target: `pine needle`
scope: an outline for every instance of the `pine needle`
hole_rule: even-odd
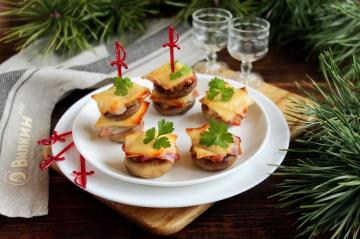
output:
[[[41,39],[41,45],[45,55],[55,52],[72,55],[82,50],[90,49],[92,44],[103,40],[107,40],[111,35],[124,33],[125,30],[132,31],[140,31],[144,29],[144,20],[148,14],[156,13],[157,12],[149,8],[150,0],[143,1],[139,0],[125,1],[127,0],[74,0],[70,1],[64,0],[30,0],[20,1],[15,3],[7,0],[0,0],[0,3],[4,6],[0,14],[0,16],[5,16],[11,21],[13,26],[6,29],[4,37],[0,40],[7,43],[16,41],[18,51]],[[19,24],[19,20],[24,22]]]
[[[268,19],[271,24],[271,36],[273,42],[277,42],[286,43],[292,41],[303,41],[305,44],[310,56],[315,55],[325,50],[331,49],[334,54],[334,61],[345,71],[344,78],[349,79],[355,77],[354,68],[350,67],[352,56],[360,58],[360,2],[356,0],[345,0],[341,1],[335,0],[289,0],[283,1],[265,0],[261,0],[258,6],[259,15]]]
[[[288,166],[281,166],[275,174],[284,177],[283,181],[277,185],[283,190],[273,196],[280,197],[279,207],[291,206],[292,213],[298,213],[300,235],[308,235],[312,238],[320,233],[331,232],[333,238],[358,238],[360,226],[360,91],[359,78],[360,74],[359,59],[354,58],[353,69],[358,78],[351,80],[345,80],[330,52],[324,52],[320,57],[320,65],[327,84],[327,90],[320,88],[315,81],[311,81],[314,88],[314,93],[303,90],[308,97],[313,100],[314,104],[308,105],[303,102],[296,102],[292,110],[299,111],[306,116],[313,117],[315,121],[303,121],[306,132],[304,137],[298,140],[299,148],[288,149],[292,152],[301,153],[302,158],[293,162]]]

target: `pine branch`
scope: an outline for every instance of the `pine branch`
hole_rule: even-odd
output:
[[[180,0],[165,0],[165,3],[169,5],[181,8],[181,9],[176,16],[176,21],[182,21],[187,22],[195,11],[201,8],[214,7],[214,1],[210,0],[188,0],[184,1]]]
[[[177,15],[177,21],[181,20],[187,22],[191,17],[193,13],[200,8],[215,7],[223,8],[231,12],[235,17],[254,14],[255,8],[255,2],[250,0],[227,0],[223,1],[205,0],[189,0],[185,1],[179,0],[165,0],[166,4],[181,8]]]
[[[278,42],[286,42],[298,39],[298,37],[303,35],[312,25],[313,18],[315,9],[319,8],[319,1],[309,0],[293,0],[281,1],[265,0],[261,0],[258,7],[259,15],[265,18],[270,21],[271,25],[271,36],[273,41]],[[333,0],[321,0],[321,2],[331,1]]]
[[[115,34],[122,34],[126,31],[133,32],[142,31],[146,30],[145,29],[144,25],[146,17],[150,15],[154,15],[158,13],[152,6],[153,1],[149,0],[134,0],[130,1],[126,0],[106,0],[99,3],[98,9],[94,9],[94,12],[100,13],[97,22],[99,26],[99,32],[102,40],[106,40]]]
[[[351,81],[345,79],[336,64],[331,53],[326,52],[320,55],[320,65],[328,86],[328,91],[321,88],[312,80],[312,84],[316,94],[304,90],[305,94],[315,103],[310,105],[303,102],[297,102],[292,109],[314,118],[314,121],[303,121],[306,133],[302,139],[297,140],[300,146],[289,151],[301,153],[302,158],[293,162],[288,166],[281,166],[276,174],[285,178],[278,186],[282,189],[276,196],[280,198],[280,207],[291,206],[292,212],[298,214],[299,228],[303,230],[299,235],[309,235],[313,237],[321,233],[332,232],[332,238],[358,238],[360,227],[360,76],[360,60],[354,58],[354,64],[353,69],[358,77]]]
[[[239,17],[243,16],[254,15],[255,14],[256,6],[256,2],[251,0],[229,0],[225,1],[219,1],[219,3],[218,7],[226,9],[232,13],[234,17]]]
[[[150,0],[145,1],[137,0],[128,1],[124,0],[74,0],[70,1],[64,0],[28,0],[16,2],[15,3],[7,0],[0,0],[5,7],[0,14],[0,16],[6,16],[15,21],[25,21],[17,26],[6,29],[5,36],[0,41],[8,42],[19,41],[18,45],[18,49],[23,49],[41,38],[42,42],[43,52],[45,55],[56,51],[62,53],[73,54],[81,50],[90,49],[92,44],[103,40],[107,40],[111,35],[124,33],[125,30],[132,31],[144,30],[144,20],[148,14],[153,14],[157,12],[149,8]]]
[[[96,34],[89,26],[89,22],[93,18],[88,10],[88,4],[83,0],[66,1],[64,0],[30,0],[13,3],[1,0],[0,2],[6,6],[0,14],[0,16],[8,16],[15,19],[25,20],[24,24],[7,29],[5,36],[0,40],[5,42],[20,41],[18,49],[25,48],[39,39],[43,39],[42,45],[44,49],[44,54],[48,54],[52,52],[64,49],[68,50],[71,55],[74,51],[91,48],[90,41],[97,38]]]
[[[349,79],[355,75],[353,69],[350,65],[352,55],[360,57],[360,20],[360,3],[355,0],[346,0],[342,1],[332,0],[288,0],[284,1],[262,0],[258,6],[259,15],[268,19],[271,24],[271,33],[272,41],[285,43],[296,40],[301,40],[305,42],[310,55],[318,53],[331,48],[334,53],[334,59],[337,64],[343,67],[345,74],[345,78]]]
[[[314,23],[305,36],[305,42],[313,54],[331,48],[334,53],[334,60],[337,64],[342,66],[346,72],[345,78],[349,79],[353,77],[355,73],[350,63],[353,55],[360,58],[360,2],[352,0],[346,0],[342,1],[336,1],[333,3],[324,5],[320,8],[316,8],[315,14],[316,18]]]

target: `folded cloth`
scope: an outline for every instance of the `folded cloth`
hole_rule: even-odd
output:
[[[37,146],[37,140],[45,137],[49,134],[51,113],[56,103],[68,92],[74,89],[94,88],[100,86],[102,81],[116,70],[110,67],[110,61],[115,58],[107,53],[106,47],[102,45],[93,50],[98,54],[83,53],[54,67],[44,67],[29,69],[21,69],[12,66],[21,60],[16,56],[4,63],[5,67],[0,67],[0,110],[1,114],[0,125],[0,214],[11,217],[28,217],[44,215],[48,214],[48,174],[40,170],[38,166],[41,160],[41,148]],[[169,60],[169,54],[167,49],[161,47],[162,43],[167,41],[167,24],[162,26],[143,37],[126,47],[128,57],[125,61],[128,65],[128,70],[124,71],[124,75],[129,77],[142,75],[163,64]],[[181,26],[177,28],[181,37],[178,43],[181,47],[181,51],[175,51],[175,57],[184,63],[191,65],[204,57],[204,53],[195,47],[191,39],[191,34],[187,27]],[[4,69],[14,69],[5,73]],[[25,65],[31,65],[27,61]],[[85,60],[87,64],[82,64]]]

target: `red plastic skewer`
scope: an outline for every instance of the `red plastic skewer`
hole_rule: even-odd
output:
[[[57,154],[54,156],[49,155],[48,154],[47,159],[42,160],[39,165],[40,169],[43,171],[48,168],[56,161],[61,161],[65,159],[64,157],[61,157],[62,155],[63,154],[72,147],[74,146],[74,142],[73,141],[70,143],[63,149]]]
[[[171,72],[174,72],[175,70],[174,52],[174,48],[180,49],[180,48],[177,44],[177,43],[179,39],[179,35],[176,31],[174,27],[171,24],[168,29],[169,42],[167,43],[163,43],[162,47],[169,47],[170,51],[170,58]],[[176,40],[174,40],[174,34],[176,34]]]
[[[40,145],[48,145],[53,144],[59,141],[60,142],[65,142],[65,137],[72,134],[72,131],[70,131],[60,134],[59,135],[57,131],[54,131],[52,135],[50,137],[42,139],[37,142]]]
[[[80,156],[80,171],[73,171],[74,177],[75,175],[74,183],[83,188],[86,188],[87,180],[87,176],[94,174],[94,171],[86,171],[86,163],[84,158],[81,154]]]
[[[128,68],[127,64],[124,63],[124,61],[126,58],[126,52],[122,45],[118,42],[120,41],[116,41],[115,44],[116,56],[116,60],[114,60],[111,62],[111,66],[112,66],[116,65],[118,70],[118,77],[122,77],[122,71],[121,67],[124,67],[126,69]],[[123,53],[123,57],[121,57],[121,52]]]

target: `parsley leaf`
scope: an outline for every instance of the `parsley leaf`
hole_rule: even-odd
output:
[[[230,100],[232,97],[235,91],[234,90],[232,87],[226,87],[225,81],[222,79],[215,77],[208,83],[209,89],[207,93],[207,98],[210,100],[214,100],[217,95],[221,94],[221,96],[220,100],[225,102]]]
[[[212,133],[217,134],[221,134],[226,133],[228,128],[226,124],[222,122],[214,120],[210,120],[209,123],[209,132]]]
[[[210,100],[212,100],[218,95],[218,91],[211,91],[209,90],[207,94],[207,98]]]
[[[155,127],[154,127],[150,128],[150,129],[146,131],[145,138],[143,141],[144,144],[147,144],[151,142],[155,137],[155,132],[156,134]]]
[[[163,136],[163,137],[158,138],[153,145],[154,148],[156,149],[160,149],[161,147],[165,148],[169,148],[171,145],[169,139],[167,137]]]
[[[227,132],[228,128],[226,124],[225,123],[213,120],[210,120],[208,130],[201,133],[200,136],[200,145],[204,145],[208,147],[213,145],[217,145],[223,148],[227,148],[229,144],[234,142],[233,140],[233,136],[231,133]]]
[[[122,78],[117,77],[113,78],[113,85],[115,86],[116,90],[115,89],[115,94],[119,96],[124,96],[128,94],[128,89],[132,87],[133,86],[133,82],[128,78]]]
[[[216,140],[216,134],[211,133],[208,131],[204,131],[206,132],[201,133],[200,142],[199,140],[200,145],[204,145],[208,147],[212,145],[214,145],[214,144]]]
[[[174,80],[182,77],[187,75],[192,72],[192,68],[186,65],[183,65],[182,68],[177,71],[170,73],[170,76],[169,76],[171,80]]]
[[[221,97],[221,101],[225,101],[225,102],[230,100],[232,97],[234,93],[234,89],[229,87],[228,87],[224,89],[223,89]]]
[[[168,121],[167,123],[164,119],[163,119],[158,122],[159,136],[173,132],[174,128],[173,127],[173,122]]]
[[[147,130],[145,134],[145,137],[143,141],[144,144],[147,144],[153,141],[154,141],[153,146],[154,149],[166,148],[171,147],[171,144],[167,136],[161,136],[163,135],[172,133],[174,129],[173,127],[173,123],[169,121],[166,121],[163,119],[158,122],[158,134],[156,137],[156,131],[155,127],[153,127]]]

